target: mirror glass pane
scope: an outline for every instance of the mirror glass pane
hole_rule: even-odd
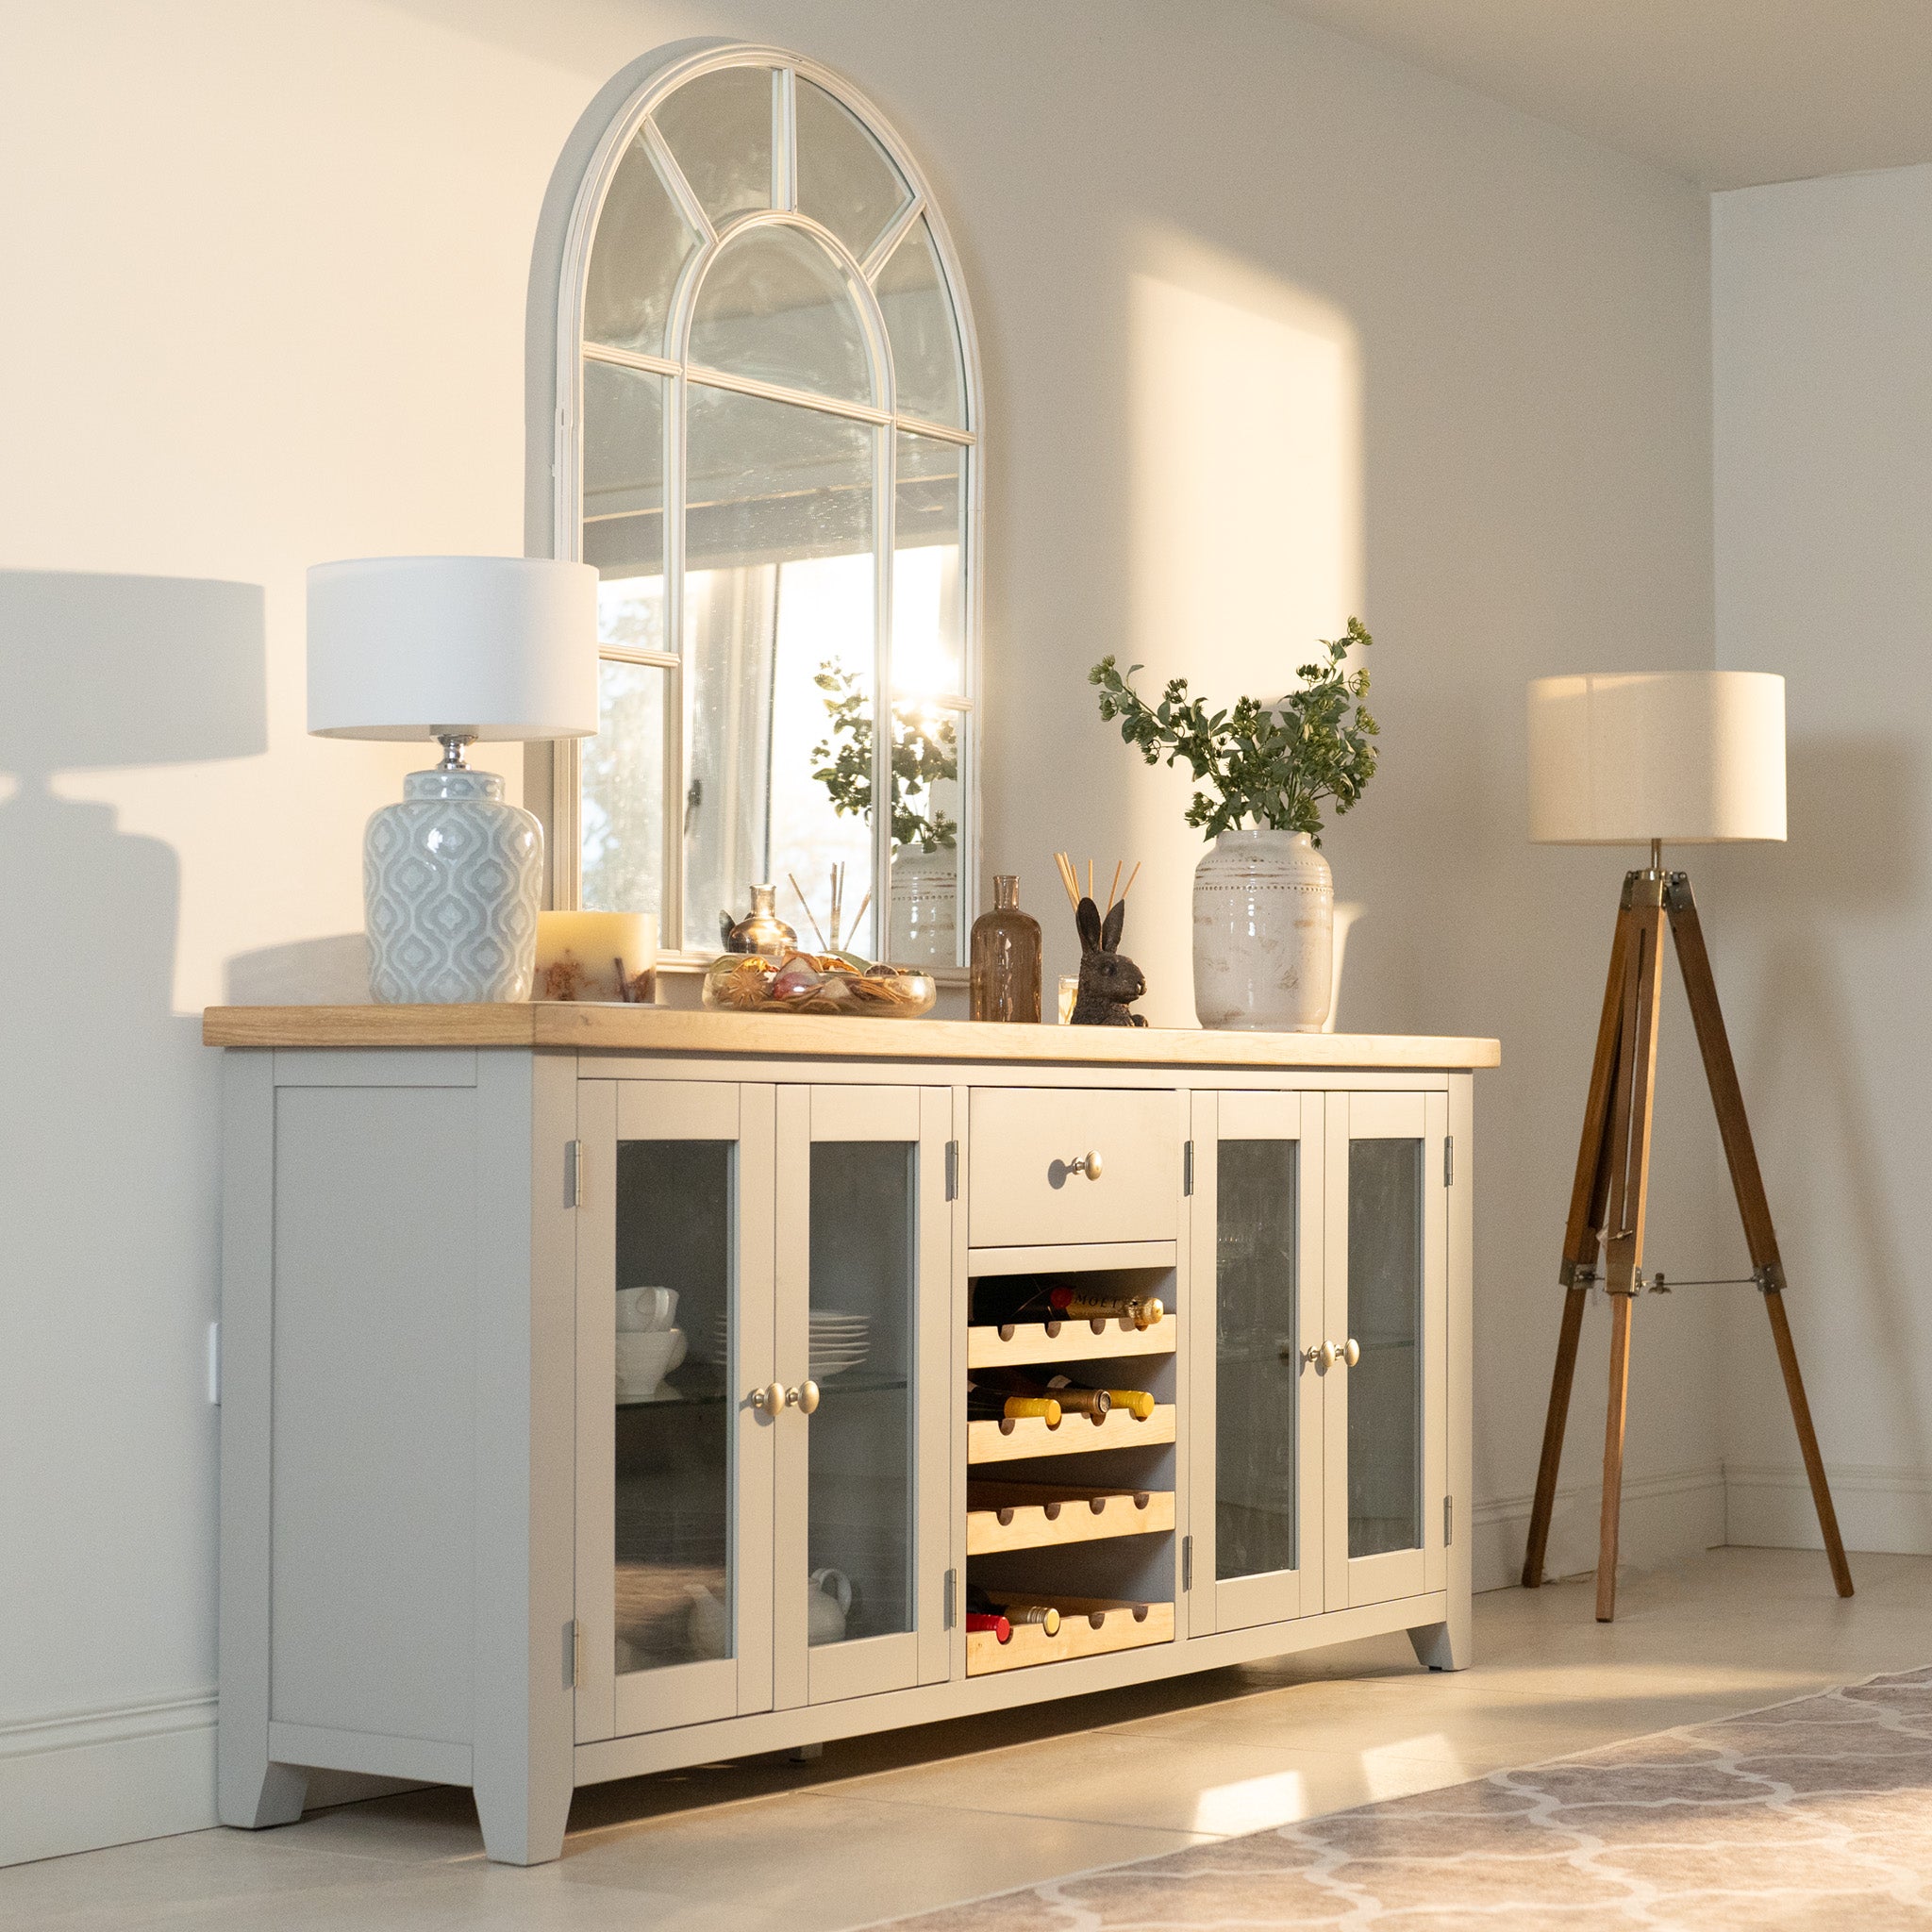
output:
[[[715,228],[734,214],[772,208],[774,69],[739,66],[702,75],[678,88],[656,111],[654,120],[704,211]]]
[[[588,271],[584,330],[589,341],[645,354],[666,355],[665,326],[679,271],[700,240],[663,183],[641,134],[620,162],[600,214]]]
[[[582,906],[590,910],[662,912],[665,847],[662,778],[669,748],[667,733],[671,675],[665,668],[608,659],[599,666],[599,733],[582,745],[581,786]]]
[[[1422,1547],[1422,1474],[1423,1142],[1416,1139],[1352,1139],[1349,1144],[1348,1306],[1349,1334],[1358,1343],[1361,1357],[1347,1374],[1349,1549],[1351,1558]]]
[[[907,185],[877,142],[834,97],[802,77],[795,84],[797,200],[799,209],[827,226],[860,261],[910,198]]]
[[[656,374],[591,359],[584,363],[583,434],[584,558],[599,570],[599,637],[606,642],[663,651],[662,619],[664,487],[664,377]]]
[[[872,958],[877,908],[871,907],[872,728],[876,645],[873,498],[877,431],[819,411],[694,384],[688,391],[689,498],[683,650],[693,685],[687,728],[684,824],[687,946],[714,951],[727,924],[749,909],[749,885],[769,881],[779,887],[779,912],[809,941],[810,924],[790,885],[793,877],[827,934],[835,866],[842,867],[841,942]]]
[[[894,369],[895,408],[902,413],[955,427],[964,423],[963,382],[958,331],[950,298],[926,221],[923,217],[907,234],[878,275],[874,289],[887,325]]]
[[[915,1300],[914,1197],[917,1148],[908,1142],[813,1142],[810,1175],[810,1374],[822,1393],[808,1430],[808,1637],[813,1646],[908,1631],[913,1627],[913,1439],[910,1376]]]
[[[1299,1361],[1297,1204],[1299,1142],[1286,1140],[1225,1141],[1218,1142],[1216,1297],[1216,1576],[1224,1579],[1296,1569],[1297,1557],[1297,1481]]]
[[[619,1674],[729,1656],[733,1647],[730,1491],[734,1407],[727,1399],[734,1318],[733,1144],[722,1141],[634,1141],[618,1143],[616,1178],[615,1668]]]
[[[690,336],[690,358],[694,364],[779,386],[850,401],[873,400],[872,369],[859,314],[844,272],[820,241],[798,228],[769,226],[751,229],[726,245],[708,271],[696,303]]]

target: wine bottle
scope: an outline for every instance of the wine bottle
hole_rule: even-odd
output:
[[[1007,1391],[1015,1396],[1057,1401],[1062,1412],[1087,1414],[1095,1424],[1103,1424],[1112,1403],[1108,1391],[1076,1385],[1064,1375],[1056,1375],[1044,1381],[1021,1370],[995,1367],[975,1369],[972,1377],[975,1386]]]
[[[968,1404],[969,1419],[986,1421],[1015,1421],[1027,1418],[1042,1419],[1050,1430],[1058,1429],[1063,1418],[1063,1407],[1057,1399],[1042,1392],[1035,1394],[1008,1393],[994,1388],[982,1389],[975,1384],[969,1386]]]
[[[1012,1625],[1032,1624],[1041,1626],[1049,1637],[1058,1635],[1061,1625],[1061,1618],[1058,1607],[1050,1605],[1030,1604],[1010,1606],[1005,1612]]]
[[[1157,1407],[1156,1397],[1149,1391],[1126,1389],[1115,1389],[1108,1391],[1115,1407],[1126,1410],[1138,1422],[1145,1422],[1152,1417]]]
[[[1137,1329],[1143,1330],[1158,1324],[1165,1315],[1164,1304],[1157,1297],[1124,1296],[1114,1297],[1078,1291],[1061,1284],[1049,1290],[1049,1298],[1056,1311],[1076,1319],[1119,1320],[1130,1322]]]
[[[1041,1322],[1057,1318],[1050,1298],[1050,1283],[1037,1275],[1023,1275],[976,1278],[972,1287],[972,1322],[977,1325],[994,1325],[1025,1322]]]
[[[998,1642],[1003,1645],[1010,1641],[1012,1625],[1004,1614],[968,1611],[965,1617],[966,1632],[989,1632],[994,1635]]]

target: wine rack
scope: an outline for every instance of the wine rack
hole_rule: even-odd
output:
[[[966,1632],[966,1671],[971,1677],[1174,1641],[1175,1460],[1179,1320],[1174,1308],[1175,1271],[1141,1268],[1037,1277],[1038,1289],[1005,1276],[973,1284],[975,1320],[967,1331],[966,1374],[1018,1370],[1019,1377],[996,1375],[980,1388],[1037,1396],[1059,1374],[1077,1387],[1144,1391],[1153,1407],[1118,1400],[1098,1419],[1069,1407],[1057,1426],[1039,1416],[970,1419],[967,1427],[967,1594],[980,1614],[1011,1606],[1005,1642],[994,1628]],[[1067,1287],[1091,1312],[1074,1312],[1047,1291]],[[1132,1301],[1136,1313],[1091,1312],[1099,1305]],[[1049,1612],[1048,1622],[1021,1621],[1022,1607]]]
[[[968,1482],[967,1551],[969,1557],[1129,1536],[1171,1532],[1175,1525],[1174,1491],[1103,1489],[1053,1483]]]

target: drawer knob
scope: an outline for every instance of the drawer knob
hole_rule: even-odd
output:
[[[1067,1164],[1069,1175],[1083,1174],[1091,1180],[1096,1181],[1101,1178],[1104,1171],[1103,1158],[1097,1150],[1091,1150]]]
[[[765,1387],[754,1389],[747,1397],[748,1406],[754,1410],[774,1418],[781,1413],[787,1403],[787,1391],[782,1384],[775,1382]]]
[[[783,1391],[783,1401],[786,1406],[796,1406],[805,1415],[810,1415],[816,1410],[820,1401],[820,1390],[814,1381],[807,1379],[799,1386]]]
[[[1304,1351],[1303,1358],[1306,1363],[1315,1368],[1318,1374],[1324,1374],[1339,1361],[1351,1369],[1359,1361],[1359,1345],[1353,1337],[1340,1343],[1325,1341]]]

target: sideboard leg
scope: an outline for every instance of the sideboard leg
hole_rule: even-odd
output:
[[[1458,1616],[1454,1610],[1447,1621],[1413,1627],[1407,1633],[1419,1662],[1434,1671],[1457,1671],[1469,1668],[1474,1659],[1470,1615],[1466,1607]]]
[[[489,1776],[479,1764],[474,1792],[487,1857],[492,1862],[526,1866],[555,1861],[561,1857],[572,1793],[567,1783],[557,1789],[541,1789],[526,1780]]]
[[[237,1762],[241,1753],[226,1740],[219,1754],[218,1815],[222,1824],[250,1830],[295,1823],[303,1813],[308,1774],[306,1768],[270,1761],[263,1755],[249,1762]]]

